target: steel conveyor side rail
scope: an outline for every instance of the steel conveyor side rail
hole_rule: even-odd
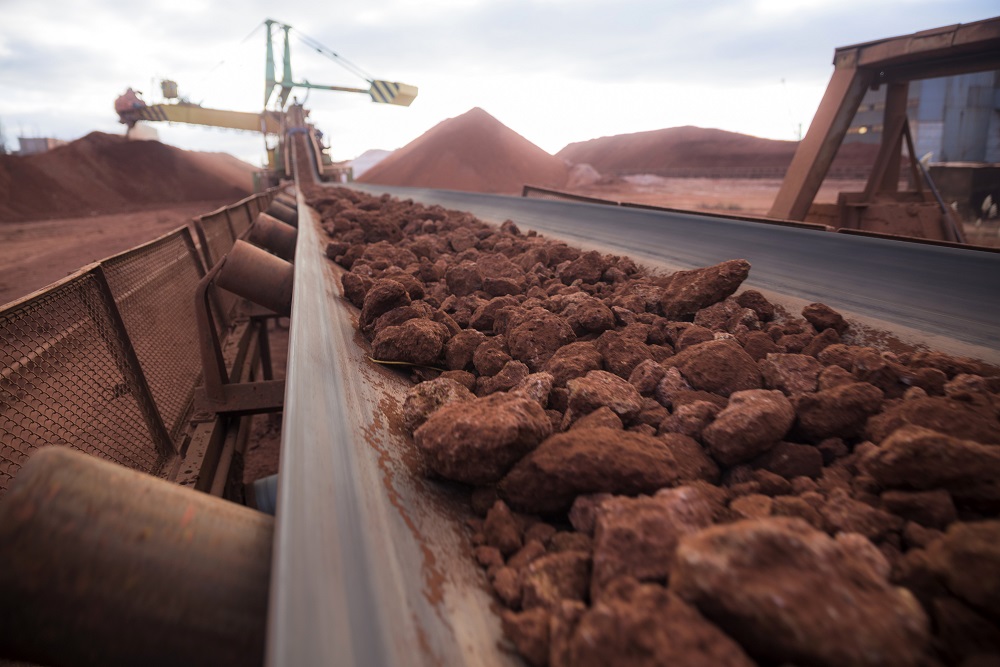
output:
[[[299,192],[298,245],[288,355],[289,376],[286,387],[269,618],[268,665],[388,664],[384,648],[383,627],[370,588],[372,563],[365,558],[365,534],[356,505],[353,452],[352,416],[347,413],[346,380],[335,346],[349,343],[329,316],[325,302],[333,297],[325,290],[323,255],[309,251],[317,247],[317,232],[307,206]]]

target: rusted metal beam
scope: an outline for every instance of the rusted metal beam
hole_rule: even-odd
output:
[[[837,56],[851,52],[856,53],[858,67],[882,68],[913,64],[918,64],[923,67],[934,66],[937,61],[946,61],[955,57],[974,54],[983,56],[1000,49],[1000,17],[967,24],[956,24],[860,44],[846,46],[836,49]]]
[[[905,91],[905,83],[915,79],[991,69],[1000,62],[1000,17],[970,24],[960,24],[836,49],[834,57],[834,73],[805,138],[800,144],[768,215],[772,217],[791,220],[804,220],[868,87],[889,83],[896,87],[889,97],[898,97],[899,91]],[[885,129],[900,128],[897,117],[901,112],[905,119],[905,99],[901,111],[891,99],[887,104]],[[895,175],[898,179],[898,169],[886,162],[886,168],[873,185],[884,187]]]
[[[838,64],[807,133],[797,149],[782,185],[769,212],[768,217],[800,221],[804,220],[814,199],[845,136],[856,111],[865,93],[873,81],[874,74],[868,70],[858,69],[849,54],[843,63]]]
[[[210,411],[215,413],[235,416],[282,411],[285,390],[285,380],[263,380],[254,382],[240,383],[229,383],[221,385],[221,396],[217,398],[208,395],[204,386],[195,390],[194,407],[196,411]]]

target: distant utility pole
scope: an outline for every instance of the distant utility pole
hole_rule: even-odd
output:
[[[3,125],[0,121],[0,154],[7,154],[8,152],[6,145],[6,138],[3,129]]]

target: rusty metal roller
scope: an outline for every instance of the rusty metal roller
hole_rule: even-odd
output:
[[[275,199],[269,205],[265,212],[270,215],[294,227],[298,226],[298,214],[296,208],[288,205],[281,200]]]
[[[271,516],[62,447],[47,447],[37,451],[20,472],[0,506],[0,657],[54,666],[119,665],[261,665],[263,658],[274,521]]]
[[[296,228],[266,213],[259,213],[253,225],[249,228],[246,240],[255,245],[271,252],[277,256],[289,262],[294,261],[297,234]]]
[[[217,286],[272,310],[282,315],[289,315],[291,307],[292,289],[294,275],[294,265],[262,249],[242,240],[237,240],[228,254],[216,278]]]
[[[295,196],[290,194],[281,193],[276,196],[272,201],[276,201],[282,204],[291,209],[296,210],[298,205]]]

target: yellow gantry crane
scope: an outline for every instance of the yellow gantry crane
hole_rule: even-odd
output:
[[[402,83],[375,79],[343,57],[311,38],[297,31],[296,36],[312,49],[330,58],[370,84],[365,88],[314,84],[307,81],[294,81],[291,68],[290,41],[291,26],[268,18],[264,23],[266,36],[265,88],[263,111],[259,113],[208,108],[179,98],[177,83],[171,80],[161,80],[162,94],[167,103],[147,104],[141,97],[141,93],[130,88],[115,100],[115,109],[121,122],[131,129],[139,121],[175,122],[263,133],[270,171],[281,170],[280,148],[267,146],[268,137],[281,137],[286,128],[286,108],[292,88],[315,89],[369,94],[373,102],[405,106],[409,106],[418,94],[418,87]],[[276,25],[284,34],[282,79],[277,81],[273,49],[273,29]],[[277,87],[276,110],[267,110]]]

